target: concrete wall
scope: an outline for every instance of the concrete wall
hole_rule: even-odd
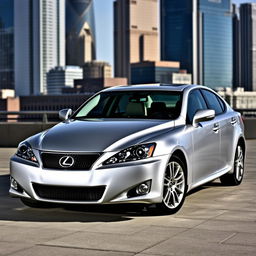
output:
[[[23,122],[25,123],[0,123],[0,147],[17,147],[18,143],[30,136],[47,129],[56,124],[54,123],[30,123],[32,122],[27,123]],[[244,120],[245,126],[245,135],[247,139],[256,139],[256,118],[249,118]]]
[[[256,118],[248,118],[244,120],[245,128],[245,133],[246,139],[256,139]]]
[[[25,123],[26,122],[22,123],[0,123],[0,147],[17,147],[18,143],[20,142],[28,137],[47,129],[53,126],[56,123],[40,123],[36,122],[36,123],[29,122]]]

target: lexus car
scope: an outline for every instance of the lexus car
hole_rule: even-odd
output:
[[[19,197],[25,205],[37,207],[45,203],[78,204],[116,204],[127,203],[153,205],[160,211],[168,213],[175,213],[180,209],[188,192],[196,187],[219,178],[224,185],[239,185],[243,178],[245,153],[246,145],[244,135],[244,125],[240,114],[236,112],[214,91],[204,86],[194,85],[177,85],[154,84],[150,85],[121,86],[106,89],[94,95],[74,112],[70,109],[61,110],[58,115],[62,121],[50,129],[30,137],[19,144],[16,154],[10,159],[10,194],[14,197]]]

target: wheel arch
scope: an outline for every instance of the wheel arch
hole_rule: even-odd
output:
[[[177,149],[172,153],[171,157],[174,156],[176,156],[180,158],[183,162],[185,166],[186,170],[187,173],[187,161],[186,157],[184,153],[181,149]]]
[[[241,145],[243,150],[244,156],[245,157],[246,143],[244,137],[241,136],[238,140],[237,144],[238,145],[236,146]]]
[[[170,159],[174,156],[177,156],[183,163],[185,167],[185,175],[187,186],[188,188],[190,183],[189,181],[191,177],[190,176],[188,172],[188,160],[186,154],[182,149],[178,148],[176,148],[172,153]]]

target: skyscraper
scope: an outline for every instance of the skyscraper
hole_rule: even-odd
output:
[[[46,73],[52,68],[56,66],[65,66],[65,0],[15,0],[14,5],[15,44],[15,87],[16,95],[25,95],[47,93]]]
[[[66,49],[67,65],[75,65],[82,66],[85,62],[95,60],[96,58],[96,53],[95,30],[95,24],[94,13],[93,0],[66,0]]]
[[[243,87],[244,87],[246,91],[256,91],[256,3],[249,3],[247,4],[241,4],[240,8],[241,36],[241,70],[242,68],[241,77],[241,83]]]
[[[164,60],[175,61],[179,61],[182,69],[187,69],[189,73],[193,73],[193,79],[196,84],[197,82],[197,33],[196,35],[197,27],[197,6],[195,1],[187,0],[182,1],[174,0],[161,0],[160,4],[161,28],[161,59]]]
[[[83,69],[77,66],[68,66],[62,67],[58,66],[48,71],[47,76],[47,82],[48,94],[62,94],[62,90],[65,88],[74,88],[74,80],[79,79],[83,79]]]
[[[115,77],[127,77],[130,82],[130,63],[133,63],[143,61],[159,61],[159,52],[158,41],[159,37],[158,20],[158,0],[116,0],[114,3],[114,50],[115,72]]]
[[[203,84],[213,88],[222,87],[232,87],[232,77],[233,73],[232,60],[232,19],[231,4],[230,0],[161,0],[161,54],[162,60],[181,61],[181,69],[187,69],[189,73],[193,73],[193,82]]]
[[[240,25],[240,20],[237,7],[234,3],[232,6],[233,12],[233,87],[234,89],[241,86],[241,44]]]
[[[13,17],[13,0],[1,0],[0,3],[0,89],[14,89],[14,38],[13,28],[14,24]]]

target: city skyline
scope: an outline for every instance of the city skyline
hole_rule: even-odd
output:
[[[114,31],[113,22],[113,2],[116,0],[95,0],[95,10],[96,32],[96,41],[97,39],[96,50],[97,60],[100,60],[109,62],[113,67],[114,69],[114,54],[113,29]],[[232,0],[232,3],[238,4],[245,3],[256,3],[256,0]]]
[[[187,32],[181,36],[176,29],[179,19],[175,13],[175,5],[170,5],[171,1],[151,0],[130,1],[126,0],[55,0],[59,2],[67,3],[66,11],[55,9],[50,0],[45,0],[49,13],[38,10],[33,7],[33,12],[38,13],[43,17],[42,24],[36,21],[36,15],[18,16],[17,7],[15,16],[16,32],[14,61],[15,69],[15,81],[20,81],[15,86],[17,95],[23,94],[29,88],[30,94],[47,93],[46,82],[46,72],[57,66],[73,65],[82,66],[85,62],[94,60],[107,62],[112,65],[116,77],[127,77],[130,81],[130,64],[148,61],[180,61],[180,68],[193,76],[193,83],[204,84],[211,87],[232,87],[232,78],[234,74],[232,70],[232,38],[232,32],[230,24],[232,15],[231,3],[239,4],[249,1],[241,0],[220,0],[217,9],[215,4],[209,3],[213,0],[193,0],[194,8],[198,5],[197,12],[203,15],[196,23],[195,19],[192,23],[197,29],[193,29],[194,33],[192,40],[189,31],[191,17],[180,25],[188,24],[182,30]],[[2,21],[3,33],[8,32],[5,27],[10,18],[2,8]],[[65,11],[67,16],[66,29],[67,50],[71,49],[65,54],[65,28]],[[10,51],[4,50],[8,44],[6,40],[2,44],[2,53],[11,55]],[[29,18],[28,26],[25,30],[21,29],[22,24]],[[24,11],[23,4],[30,0],[15,1],[15,5],[21,4]],[[37,54],[39,49],[38,40],[42,46],[43,54]],[[183,45],[179,42],[193,42],[193,50],[190,45]],[[176,1],[180,4],[186,3],[191,4],[192,0]],[[119,4],[120,11],[119,16],[113,10]],[[20,45],[26,46],[29,50],[19,51]],[[166,15],[168,23],[162,23]],[[125,10],[128,5],[130,5],[131,11]],[[1,0],[1,4],[12,1]],[[70,55],[75,61],[68,61]],[[39,37],[36,27],[41,31]],[[174,14],[170,13],[170,8],[174,10]],[[187,53],[182,53],[185,49],[189,49]],[[165,27],[170,23],[172,28]],[[1,60],[9,60],[3,56]],[[31,1],[31,6],[37,6]],[[94,21],[94,11],[97,17]],[[17,23],[17,17],[22,18]],[[97,59],[95,50],[97,44]],[[193,51],[193,58],[189,55]],[[39,73],[35,71],[40,67]],[[37,23],[31,23],[32,19]],[[125,34],[129,29],[129,35]],[[238,82],[234,88],[240,85]],[[22,93],[18,92],[22,87]],[[163,40],[159,39],[160,34]],[[158,48],[161,43],[161,50]],[[221,16],[221,12],[226,14]],[[214,33],[209,33],[215,29]],[[26,84],[26,88],[21,83]],[[26,72],[23,71],[26,66]],[[186,34],[187,38],[183,38]]]

